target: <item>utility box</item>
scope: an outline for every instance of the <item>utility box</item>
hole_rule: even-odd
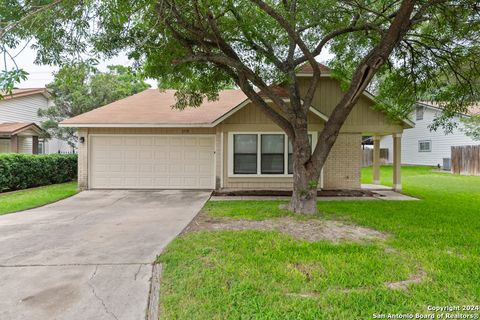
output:
[[[444,171],[451,171],[451,158],[443,158],[443,167],[442,167]]]

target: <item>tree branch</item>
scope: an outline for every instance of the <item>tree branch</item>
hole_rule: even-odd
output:
[[[377,45],[370,51],[357,68],[347,91],[334,109],[319,136],[317,144],[311,158],[309,165],[313,166],[317,163],[324,163],[339,133],[342,126],[355,104],[370,82],[377,71],[387,60],[393,50],[400,42],[411,26],[411,22],[410,18],[414,8],[415,0],[403,0],[390,26]]]

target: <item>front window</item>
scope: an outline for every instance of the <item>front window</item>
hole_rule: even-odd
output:
[[[240,135],[234,135],[234,174],[257,174],[257,134],[242,134]]]
[[[283,174],[285,169],[284,167],[285,155],[285,138],[284,134],[261,134],[261,174]]]
[[[230,157],[234,159],[230,164],[234,168],[230,173],[236,175],[289,175],[293,174],[293,150],[292,145],[286,134],[282,133],[241,133],[232,135],[233,153]],[[309,134],[308,137],[311,148],[313,135]]]

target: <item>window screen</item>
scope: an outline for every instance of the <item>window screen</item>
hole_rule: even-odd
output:
[[[45,152],[44,147],[44,143],[43,141],[39,141],[38,144],[38,154],[44,154]]]
[[[285,136],[282,134],[261,134],[261,174],[284,174],[285,143],[284,145]]]
[[[238,134],[234,136],[234,174],[257,174],[257,134]]]

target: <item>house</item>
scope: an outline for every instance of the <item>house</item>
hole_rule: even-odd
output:
[[[458,125],[451,133],[445,134],[444,130],[431,131],[430,126],[435,118],[442,110],[435,103],[418,102],[411,117],[415,123],[415,127],[405,131],[402,138],[402,157],[401,161],[403,164],[420,165],[443,166],[443,158],[451,159],[451,146],[478,145],[480,142],[473,140],[462,131],[463,125],[462,118],[469,117],[474,114],[480,114],[480,107],[476,106],[472,106],[468,114],[459,114],[452,120]],[[393,145],[391,137],[386,136],[381,139],[380,147],[389,149],[390,156]],[[392,163],[393,159],[389,156],[388,162]]]
[[[4,95],[0,102],[0,153],[7,153],[11,152],[16,153],[40,154],[72,152],[72,148],[64,141],[56,139],[44,139],[44,132],[39,128],[42,120],[38,115],[39,108],[45,108],[50,105],[51,101],[45,88],[31,88],[29,89],[14,89],[11,95]]]
[[[64,121],[59,125],[78,129],[79,143],[79,187],[83,189],[181,189],[222,189],[226,190],[251,189],[290,189],[292,185],[292,153],[288,138],[278,126],[274,123],[239,90],[221,90],[217,101],[207,101],[197,108],[188,108],[183,111],[171,108],[175,103],[175,90],[165,90],[149,89],[142,92]],[[406,119],[395,123],[388,121],[386,115],[371,108],[375,103],[373,96],[365,91],[346,121],[324,167],[318,188],[331,189],[360,189],[361,149],[361,135],[393,135],[396,142],[396,153],[399,160],[400,138],[403,130],[414,125]],[[331,78],[327,68],[323,67],[321,79],[308,116],[308,128],[313,146],[317,141],[318,133],[323,127],[333,109],[343,94],[338,81]],[[311,68],[303,67],[298,73],[302,95],[306,90],[312,76]],[[395,188],[400,189],[400,164],[395,162]],[[379,169],[379,160],[375,166]]]

